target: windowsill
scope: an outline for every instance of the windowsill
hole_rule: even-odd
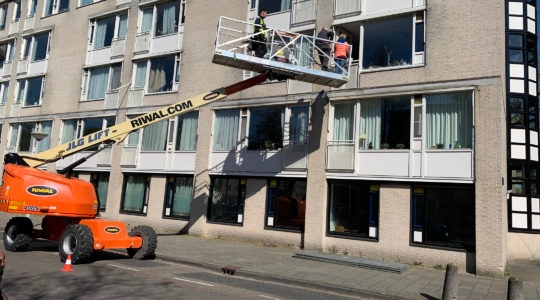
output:
[[[53,13],[49,15],[43,16],[42,19],[57,15],[71,11],[68,9],[66,10],[61,12]]]
[[[265,225],[264,228],[266,230],[270,230],[286,232],[297,233],[302,233],[302,229],[300,228],[288,227],[282,226],[284,227],[278,226],[271,226]]]
[[[81,99],[80,103],[81,102],[92,102],[99,101],[103,101],[106,99],[104,98],[98,98],[96,99]]]
[[[159,95],[166,94],[170,94],[179,92],[176,90],[177,91],[172,90],[172,91],[155,92],[151,93],[145,93],[145,96]]]
[[[327,231],[326,234],[327,237],[339,238],[343,238],[348,239],[365,241],[372,242],[378,242],[378,238],[369,237],[367,234],[363,235],[355,235],[349,234],[345,232],[342,233],[333,231],[334,232]]]
[[[442,250],[452,251],[461,252],[475,252],[475,250],[468,250],[463,246],[449,246],[441,245],[429,244],[413,242],[410,242],[410,246],[416,247],[427,248]]]
[[[42,105],[40,104],[34,104],[32,105],[21,105],[22,108],[27,108],[38,107]]]
[[[122,210],[121,209],[120,214],[132,215],[141,216],[146,216],[146,214],[141,212],[137,212],[127,211]]]
[[[425,64],[419,64],[415,65],[409,64],[408,65],[404,65],[385,67],[381,67],[369,69],[362,69],[361,68],[360,73],[371,73],[376,72],[389,71],[405,69],[423,67],[425,67]]]
[[[182,220],[189,221],[189,216],[181,216],[167,215],[163,215],[162,217],[163,219],[167,219]]]
[[[105,47],[97,48],[92,49],[92,51],[104,50],[105,49],[109,49],[113,46],[103,46]]]
[[[207,219],[207,223],[213,224],[226,225],[234,226],[243,227],[243,223],[229,222],[216,221],[210,220]]]
[[[171,36],[177,35],[180,33],[177,31],[172,33],[166,34],[156,35],[152,35],[153,40],[154,39],[166,37]]]

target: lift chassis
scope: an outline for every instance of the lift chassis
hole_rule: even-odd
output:
[[[6,226],[3,238],[5,249],[9,251],[18,251],[28,249],[32,240],[39,238],[57,241],[61,261],[65,261],[70,254],[73,263],[91,260],[94,250],[117,249],[127,249],[128,255],[137,259],[154,258],[157,245],[157,237],[155,232],[150,226],[135,226],[129,233],[124,222],[105,220],[98,217],[99,201],[93,184],[70,176],[74,168],[86,161],[86,157],[55,173],[48,172],[35,167],[53,162],[96,145],[108,146],[122,142],[129,133],[158,122],[191,111],[240,91],[264,82],[269,77],[266,73],[254,77],[226,87],[217,89],[200,95],[159,109],[72,141],[33,155],[24,156],[13,153],[6,154],[4,160],[3,184],[0,188],[0,211],[17,214],[43,215],[41,229],[35,229],[30,218],[17,216],[10,219]],[[102,150],[102,147],[90,156]]]

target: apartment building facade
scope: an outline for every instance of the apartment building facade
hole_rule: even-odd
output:
[[[76,169],[79,177],[96,184],[103,217],[152,226],[158,231],[242,240],[431,266],[453,262],[473,273],[502,276],[508,259],[540,259],[540,202],[538,194],[538,111],[536,65],[536,1],[523,0],[492,1],[392,0],[279,0],[226,1],[216,6],[217,1],[25,0],[0,2],[0,51],[4,53],[0,73],[1,151],[32,154],[167,105],[252,76],[249,72],[212,64],[216,26],[220,15],[252,23],[261,7],[268,9],[267,26],[315,36],[323,26],[345,35],[352,46],[351,81],[337,89],[298,81],[268,82],[189,113],[144,128],[129,135],[124,142],[103,151]],[[46,166],[49,171],[59,170],[91,152],[86,150]],[[31,132],[44,132],[48,136],[38,142]]]

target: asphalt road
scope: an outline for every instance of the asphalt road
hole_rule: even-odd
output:
[[[73,265],[73,272],[62,272],[64,264],[59,261],[56,242],[33,241],[32,250],[23,252],[4,252],[6,256],[6,264],[3,280],[5,293],[11,300],[26,299],[191,299],[359,299],[342,295],[330,294],[324,291],[309,290],[292,286],[251,280],[209,271],[188,266],[157,260],[133,260],[123,254],[111,252],[102,252],[96,256],[96,260],[90,263]]]

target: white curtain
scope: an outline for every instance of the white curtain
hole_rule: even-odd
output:
[[[228,151],[235,150],[238,138],[239,116],[239,109],[232,109],[230,110],[219,110],[215,111],[215,119],[213,139],[213,151]]]
[[[143,129],[143,138],[141,148],[142,151],[164,151],[166,146],[167,133],[168,125],[168,120],[164,120],[157,123],[148,126]]]
[[[122,67],[121,69],[121,64],[116,64],[111,66],[111,78],[110,83],[109,90],[116,90],[120,87],[121,81],[121,73]]]
[[[75,120],[66,120],[64,121],[63,122],[63,127],[62,132],[61,143],[65,143],[75,139],[75,131],[77,123],[77,121]]]
[[[368,149],[371,143],[372,149],[380,149],[381,127],[381,99],[375,100],[366,100],[360,101],[360,124],[359,135],[365,134],[366,138],[361,145],[363,149]]]
[[[176,146],[176,150],[185,151],[192,151],[196,150],[197,142],[198,116],[200,112],[197,111],[193,111],[178,117],[178,122],[177,137]]]
[[[20,127],[19,124],[13,124],[11,128],[11,135],[9,143],[9,148],[14,150],[17,144],[19,128]]]
[[[291,0],[281,0],[281,11],[287,10],[291,9]]]
[[[145,193],[145,184],[146,180],[145,176],[128,176],[126,182],[123,205],[123,210],[128,211],[138,212],[142,211],[144,201]]]
[[[309,116],[309,106],[299,106],[291,108],[290,125],[290,132],[289,139],[291,143],[300,143],[302,144],[307,143]]]
[[[111,23],[112,23],[113,29],[114,31],[114,27],[115,17],[111,17],[111,18],[102,19],[97,21],[96,28],[96,35],[95,40],[94,49],[98,49],[103,48],[107,46],[110,46],[110,43],[109,38],[113,38],[110,35],[110,31],[108,35],[108,32],[107,32]]]
[[[191,202],[192,198],[193,178],[179,177],[181,178],[177,178],[175,185],[175,189],[171,214],[179,216],[189,216]]]
[[[140,28],[141,33],[150,31],[152,26],[153,12],[153,8],[147,8],[142,10],[143,15],[141,23],[141,30]]]
[[[2,83],[3,92],[2,93],[2,100],[1,98],[0,102],[6,104],[7,102],[8,97],[9,83]]]
[[[91,70],[90,79],[88,90],[88,94],[87,99],[105,99],[105,93],[107,89],[108,78],[109,72],[109,66],[105,67],[97,68]]]
[[[136,70],[134,87],[137,88],[144,88],[145,86],[147,67],[147,61],[136,62]]]
[[[472,93],[457,93],[451,94],[430,95],[426,97],[426,145],[427,149],[437,149],[472,148]]]
[[[168,56],[152,59],[150,62],[151,66],[149,74],[148,83],[148,93],[169,91],[173,88],[172,87],[173,75],[175,56]]]
[[[41,132],[47,133],[47,137],[40,141],[39,140],[38,152],[41,152],[46,150],[50,148],[50,146],[52,123],[51,121],[46,121],[48,122],[41,122]]]
[[[120,38],[122,38],[126,36],[127,30],[127,19],[128,15],[127,14],[123,14],[119,16],[118,35],[116,35]]]
[[[344,103],[342,104],[336,104],[334,107],[334,113],[333,136],[333,141],[349,141],[353,140],[354,114],[354,103]]]
[[[156,24],[156,36],[170,34],[176,32],[176,27],[178,15],[177,11],[178,7],[178,1],[174,1],[166,3],[157,6],[158,24]]]

